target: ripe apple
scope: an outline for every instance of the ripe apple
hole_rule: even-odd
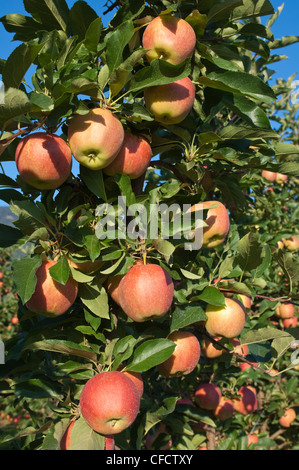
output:
[[[123,278],[120,283],[118,289],[118,297],[121,307],[128,317],[137,322],[143,322],[152,319],[164,316],[169,310],[173,301],[174,289],[173,280],[165,269],[158,265],[154,264],[139,264],[132,267]]]
[[[41,132],[37,132],[28,135],[19,142],[15,154],[15,162],[21,178],[28,184],[40,190],[47,190],[56,189],[64,183],[70,175],[72,166],[72,156],[71,151],[67,143],[60,137],[53,134]]]
[[[192,56],[196,45],[196,37],[195,32],[191,25],[186,20],[173,16],[163,15],[155,18],[151,21],[145,29],[143,34],[142,43],[144,48],[150,49],[146,54],[148,61],[151,62],[156,59],[162,59],[173,64],[177,64],[181,62],[185,59]]]
[[[242,331],[245,325],[247,313],[245,308],[241,302],[235,299],[225,298],[225,306],[216,306],[208,304],[205,312],[207,317],[205,327],[208,333],[213,336],[219,336],[231,339],[237,337]]]
[[[268,170],[263,170],[261,174],[262,174],[262,178],[263,177],[267,180],[271,182],[274,182],[276,179],[276,172],[266,171]]]
[[[60,442],[60,449],[63,450],[74,450],[76,449],[71,449],[71,433],[76,421],[74,419],[68,426]],[[111,436],[107,435],[106,437],[105,435],[105,449],[103,450],[114,450],[114,444],[115,444],[114,440],[114,436],[112,434]]]
[[[282,238],[284,245],[289,251],[297,251],[299,248],[299,237],[295,236],[292,236],[288,238]]]
[[[81,115],[76,115],[71,121],[68,128],[68,139],[71,150],[75,159],[82,165],[93,170],[103,169],[111,163],[119,152],[124,139],[124,129],[119,119],[109,109],[101,108],[96,108],[90,110],[87,114]]]
[[[276,173],[276,177],[275,179],[276,183],[281,184],[287,181],[288,180],[288,176],[280,173]]]
[[[145,138],[132,133],[128,131],[125,131],[124,140],[119,152],[116,157],[104,170],[107,175],[112,176],[119,174],[129,175],[130,179],[135,179],[144,174],[148,167],[152,156],[152,150],[150,144]]]
[[[284,414],[280,417],[279,422],[281,426],[286,428],[290,427],[292,422],[296,419],[296,413],[294,409],[293,408],[289,408],[285,410]]]
[[[224,349],[217,348],[212,341],[207,338],[204,338],[202,344],[201,352],[206,358],[213,359],[219,357],[224,353]],[[221,340],[221,337],[214,337],[213,339],[217,341]]]
[[[131,371],[127,370],[123,370],[122,371],[123,367],[121,364],[117,369],[119,371],[120,371],[132,380],[136,387],[140,396],[140,398],[142,397],[144,390],[144,385],[141,373]]]
[[[297,326],[298,322],[298,321],[297,317],[294,316],[290,318],[283,319],[283,324],[285,328],[289,328],[291,327],[295,328]]]
[[[243,356],[247,356],[249,354],[249,350],[247,345],[241,345],[240,341],[238,339],[234,338],[230,340],[234,348],[233,351],[235,353]]]
[[[250,368],[254,367],[250,364],[245,362],[242,362],[239,366],[242,372],[247,369]],[[257,366],[260,364],[256,363],[252,363],[253,365]]]
[[[238,398],[234,398],[233,400],[235,411],[236,411],[244,415],[247,415],[253,413],[257,408],[257,401],[256,394],[254,390],[248,386],[243,386],[239,389],[238,394],[242,397]]]
[[[222,397],[221,391],[219,387],[213,383],[205,383],[198,386],[195,392],[194,396],[195,402],[200,408],[208,410],[215,410],[219,404]]]
[[[56,264],[56,261],[50,260],[45,260],[37,270],[36,275],[37,281],[34,293],[26,303],[26,307],[31,311],[40,314],[51,317],[55,317],[63,314],[72,306],[76,299],[78,292],[78,283],[70,277],[65,285],[58,282],[53,279],[50,274],[49,269]]]
[[[252,302],[250,296],[243,294],[238,294],[238,298],[239,296],[241,301],[242,302],[246,309],[250,310],[252,305]]]
[[[176,376],[180,376],[190,374],[197,366],[200,356],[201,349],[200,348],[200,344],[197,338],[193,333],[186,331],[173,331],[167,338],[175,343],[175,349],[171,356],[165,361],[157,366],[159,373],[167,377]]]
[[[295,309],[293,304],[291,303],[281,303],[281,304],[277,306],[275,310],[276,316],[280,318],[285,319],[293,317],[295,313]]]
[[[125,275],[121,274],[119,275],[115,275],[109,276],[106,284],[107,290],[112,299],[120,306],[120,304],[118,296],[118,290],[120,282],[124,276]],[[142,265],[145,263],[140,259],[136,259],[138,260],[135,260],[133,265]]]
[[[117,434],[130,426],[136,418],[139,411],[140,403],[140,395],[135,385],[132,380],[120,371],[109,371],[97,374],[87,381],[82,390],[80,398],[80,409],[83,417],[92,429],[101,434],[106,435],[112,435]]]
[[[11,319],[11,323],[15,325],[19,323],[19,320],[17,316],[13,316]]]
[[[156,121],[166,126],[180,123],[185,119],[192,109],[195,98],[195,88],[189,76],[169,84],[155,86],[146,88],[144,92],[145,105],[148,110],[154,117]]]
[[[258,440],[258,436],[255,434],[250,434],[247,436],[248,440],[248,447],[251,444],[257,444],[259,439]]]
[[[224,421],[230,418],[234,415],[234,405],[232,400],[222,397],[221,398],[218,405],[215,409],[214,412],[214,416],[222,421]]]
[[[0,272],[0,280],[2,280],[4,276],[4,273],[2,272]]]
[[[203,231],[202,248],[212,248],[217,246],[223,243],[229,232],[230,226],[230,221],[227,209],[221,202],[212,200],[210,201],[206,201],[193,205],[190,209],[191,212],[199,210],[204,210],[208,209],[206,218],[205,222],[208,226],[201,229],[197,229]],[[215,205],[215,207],[210,207]],[[195,234],[195,230],[193,233]]]

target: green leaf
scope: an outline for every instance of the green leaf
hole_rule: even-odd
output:
[[[32,201],[28,200],[14,200],[10,205],[10,210],[19,218],[13,223],[24,233],[30,235],[39,228],[43,227],[47,228],[47,224],[43,213]]]
[[[209,304],[217,306],[224,306],[225,304],[225,298],[222,292],[218,289],[215,287],[211,286],[207,286],[203,291],[196,299],[201,300]]]
[[[30,100],[32,104],[40,108],[44,111],[50,111],[54,109],[54,103],[52,99],[48,96],[42,93],[34,92],[32,92],[30,96]]]
[[[170,340],[161,338],[162,339],[152,339],[146,341],[136,348],[132,361],[126,366],[127,369],[134,372],[144,372],[150,369],[163,362],[169,358],[173,352],[175,348],[175,344]]]
[[[271,340],[278,338],[284,338],[292,336],[288,333],[279,329],[270,327],[266,327],[264,328],[259,328],[261,329],[247,331],[246,333],[242,334],[241,340],[241,344],[252,344],[266,341]]]
[[[25,397],[38,399],[47,398],[61,398],[61,392],[59,384],[50,380],[46,376],[41,378],[33,378],[28,380],[20,381],[15,385],[14,390],[16,397]]]
[[[116,370],[119,365],[123,362],[129,359],[132,355],[137,341],[132,335],[128,335],[118,340],[113,349],[113,354],[114,358],[113,365],[113,370]],[[125,369],[128,370],[127,366]]]
[[[269,0],[242,0],[242,5],[233,9],[230,15],[230,21],[236,20],[254,17],[260,16],[271,15],[274,13],[274,8]]]
[[[257,237],[254,233],[250,232],[241,239],[238,243],[237,248],[238,254],[237,261],[240,267],[245,271],[250,271],[257,268],[262,262],[262,247],[259,242]]]
[[[131,19],[121,24],[117,29],[116,29],[107,35],[106,50],[106,56],[107,64],[109,69],[111,75],[117,67],[123,62],[123,53],[124,49],[129,42],[133,36],[135,31],[133,22]]]
[[[270,122],[264,110],[251,100],[242,96],[231,94],[225,94],[223,97],[223,101],[227,107],[234,111],[239,116],[245,121],[254,126],[267,129],[271,129]]]
[[[26,93],[22,91],[11,87],[5,91],[5,100],[4,104],[0,104],[0,124],[1,126],[13,118],[16,118],[31,111],[33,106],[26,94]]]
[[[69,9],[65,0],[23,0],[26,11],[32,15],[34,19],[41,23],[40,30],[44,30],[51,31],[56,29],[66,31],[69,18]]]
[[[16,32],[12,40],[27,41],[34,38],[36,33],[40,28],[40,24],[30,17],[19,14],[10,14],[3,16],[0,20],[5,28],[7,32]]]
[[[147,411],[145,418],[145,426],[144,433],[147,434],[150,429],[168,415],[174,412],[178,398],[179,397],[168,397],[163,400],[163,405],[158,408],[158,409],[151,411],[152,410]]]
[[[102,23],[101,18],[96,18],[89,26],[86,32],[85,37],[84,43],[87,49],[95,53],[97,52],[97,47],[100,40],[100,38],[103,27]]]
[[[177,65],[171,64],[163,60],[157,59],[151,62],[150,66],[144,67],[138,71],[134,74],[132,79],[129,81],[128,88],[129,92],[136,92],[142,90],[146,88],[155,86],[160,85],[168,84],[186,77],[191,74],[191,63],[189,58]]]
[[[91,284],[79,284],[79,296],[84,305],[93,313],[97,316],[103,318],[110,319],[109,313],[108,296],[105,289],[104,289],[99,282],[95,282]]]
[[[80,176],[82,180],[86,185],[91,192],[105,201],[107,201],[107,199],[104,182],[103,178],[103,174],[102,170],[91,170],[88,168],[81,165],[80,166]]]
[[[34,61],[38,54],[44,46],[44,43],[39,44],[33,42],[23,43],[19,46],[11,53],[6,62],[3,70],[2,77],[4,84],[7,89],[11,87],[18,89],[27,71]]]
[[[244,72],[239,72],[228,71],[221,73],[213,72],[206,76],[199,77],[198,82],[203,85],[224,91],[227,91],[232,93],[251,97],[251,98],[259,100],[263,102],[271,104],[276,98],[272,88],[258,77]]]
[[[176,331],[198,322],[207,320],[207,318],[203,309],[198,305],[187,304],[185,305],[180,305],[176,307],[172,315],[172,319],[171,323],[170,332]]]
[[[85,38],[89,28],[94,21],[99,19],[97,13],[84,1],[79,0],[73,5],[69,13],[70,23],[73,35],[77,35],[80,42]],[[92,34],[90,29],[89,34],[91,39]]]
[[[69,278],[70,274],[70,269],[68,261],[66,256],[62,255],[59,259],[56,264],[51,267],[50,266],[49,272],[52,278],[56,281],[64,285],[65,285]]]
[[[227,0],[224,2],[220,2],[213,5],[211,7],[208,14],[208,22],[212,22],[210,21],[216,22],[225,19],[227,20],[228,16],[228,15],[234,8],[239,6],[243,4],[242,0]]]
[[[40,256],[35,256],[31,257],[25,257],[12,263],[13,276],[13,280],[16,286],[17,292],[21,299],[23,304],[24,304],[30,299],[34,292],[37,280],[36,277],[36,270],[40,267],[42,262]]]
[[[15,244],[21,239],[22,239],[23,235],[21,231],[13,227],[2,224],[0,224],[0,247],[5,248],[9,247]]]
[[[74,425],[72,429],[72,433],[71,444],[69,450],[105,450],[105,436],[102,435],[94,431],[87,423],[82,416],[76,420]]]
[[[24,350],[36,350],[34,349],[46,351],[56,352],[60,354],[65,354],[68,356],[74,356],[81,357],[94,362],[98,359],[96,353],[92,352],[90,348],[70,341],[61,340],[55,339],[51,339],[30,341],[30,337],[29,340],[25,342]]]

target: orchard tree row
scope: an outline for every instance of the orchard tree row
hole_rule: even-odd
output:
[[[27,15],[13,13],[0,18],[4,27],[19,44],[8,58],[0,60],[0,70],[5,88],[5,103],[0,106],[1,200],[8,204],[16,219],[13,226],[0,225],[0,247],[28,247],[24,256],[11,262],[11,275],[18,302],[18,328],[5,344],[5,364],[0,366],[2,396],[22,406],[27,417],[25,424],[1,432],[1,448],[56,450],[205,449],[296,448],[298,393],[298,296],[299,267],[298,200],[299,156],[296,120],[298,107],[294,76],[287,81],[275,78],[274,64],[286,57],[275,51],[298,41],[299,37],[274,38],[271,28],[283,9],[274,10],[270,0],[132,1],[107,2],[103,18],[85,1],[77,1],[70,9],[65,0],[23,0]],[[18,175],[15,180],[4,172],[5,162],[14,161]],[[187,207],[188,223],[176,218],[175,210]],[[150,229],[153,207],[159,207],[154,235]]]

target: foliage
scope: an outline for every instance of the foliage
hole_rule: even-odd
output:
[[[298,253],[277,248],[277,241],[296,234],[298,225],[298,201],[299,155],[296,122],[298,104],[294,101],[294,76],[286,82],[280,79],[273,85],[271,65],[284,58],[275,53],[276,49],[298,41],[298,37],[274,39],[271,27],[279,16],[268,0],[151,1],[125,0],[106,6],[116,11],[108,26],[86,2],[78,1],[69,9],[65,0],[28,0],[24,3],[28,16],[11,14],[1,18],[3,26],[21,43],[0,65],[6,91],[4,104],[0,106],[0,162],[14,161],[15,148],[23,136],[38,129],[58,134],[66,140],[68,125],[74,114],[85,114],[91,107],[104,106],[113,110],[125,127],[146,136],[151,143],[153,158],[145,177],[134,181],[125,176],[109,177],[101,170],[93,171],[81,166],[78,175],[72,174],[58,190],[40,191],[24,183],[19,176],[15,180],[2,173],[0,197],[17,217],[13,227],[1,226],[0,246],[32,244],[34,250],[12,263],[13,281],[19,298],[18,313],[20,324],[6,345],[6,364],[0,368],[2,381],[9,386],[22,407],[30,410],[30,423],[24,421],[24,428],[1,433],[2,448],[35,449],[59,449],[59,442],[70,419],[79,415],[78,400],[85,382],[99,371],[116,369],[121,364],[142,374],[145,390],[138,417],[130,428],[115,437],[119,449],[144,449],[151,438],[153,448],[161,448],[171,440],[171,449],[198,449],[207,439],[209,448],[234,450],[247,448],[247,435],[256,430],[259,434],[258,448],[296,448],[296,425],[280,434],[279,417],[286,406],[298,406],[298,372],[291,363],[291,346],[298,337],[298,328],[286,329],[275,315],[275,305],[289,300],[298,305]],[[161,237],[161,219],[158,239],[122,237],[116,232],[114,239],[100,240],[97,235],[99,205],[106,203],[119,211],[119,196],[125,196],[128,204],[141,203],[149,212],[151,204],[192,204],[205,200],[222,201],[230,211],[230,232],[225,242],[214,249],[185,251],[173,228],[168,239]],[[231,344],[225,340],[226,354],[213,361],[201,356],[196,370],[186,376],[167,379],[158,374],[156,366],[173,353],[166,339],[170,332],[179,329],[191,330],[201,342],[206,334],[203,325],[207,303],[223,305],[225,292],[250,295],[253,301],[240,341],[249,345],[250,354],[245,359],[260,366],[240,371],[241,358],[230,352]],[[139,324],[130,321],[107,293],[108,276],[124,275],[136,259],[145,258],[166,268],[176,284],[172,310],[162,319]],[[195,55],[176,66],[160,59],[148,64],[140,38],[149,18],[162,12],[180,16],[192,24],[197,36]],[[29,312],[25,305],[35,289],[37,268],[44,257],[58,259],[58,268],[50,274],[63,285],[71,275],[80,285],[77,300],[67,313],[57,318],[49,318]],[[220,422],[209,412],[177,402],[179,398],[192,397],[197,384],[212,380],[218,384],[226,397],[235,397],[240,386],[250,383],[260,391],[257,413],[245,416],[237,414],[227,422]],[[181,124],[169,126],[159,124],[145,107],[143,92],[148,87],[170,83],[189,75],[196,87],[196,97],[192,111]],[[261,175],[263,169],[288,175],[288,182],[280,185],[267,182]],[[85,273],[71,266],[70,261],[102,261],[96,271]],[[2,298],[2,331],[8,320],[8,313],[17,308],[15,296],[10,303]],[[91,433],[88,448],[102,448],[102,442]],[[282,373],[275,379],[269,374],[274,368]],[[31,85],[23,77],[32,70]],[[83,433],[87,424],[80,418]]]

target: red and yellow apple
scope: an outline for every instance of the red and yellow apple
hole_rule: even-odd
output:
[[[73,116],[68,128],[68,140],[74,158],[83,166],[93,170],[97,170],[105,168],[113,161],[120,150],[124,139],[124,129],[121,122],[111,110],[104,108],[93,108],[86,114]]]
[[[230,418],[234,415],[234,410],[235,412],[233,401],[230,399],[226,399],[228,398],[221,397],[221,398],[218,405],[214,410],[214,416],[222,421],[224,421]]]
[[[116,369],[119,371],[120,371],[133,381],[137,389],[141,399],[142,396],[144,391],[144,385],[141,373],[131,371],[127,370],[122,370],[124,366],[120,366]]]
[[[299,248],[299,237],[295,236],[292,236],[288,238],[282,238],[282,241],[286,249],[287,249],[290,251],[297,251]]]
[[[275,312],[277,317],[284,319],[290,318],[294,316],[295,312],[295,308],[293,304],[291,303],[282,303],[276,307]]]
[[[31,311],[40,314],[51,317],[55,317],[63,314],[72,306],[76,299],[78,292],[78,283],[70,277],[65,285],[54,280],[51,276],[49,269],[56,264],[56,261],[50,260],[45,260],[37,270],[36,275],[37,280],[34,293],[26,303],[26,307]]]
[[[282,427],[287,428],[291,426],[292,422],[294,422],[297,416],[295,411],[294,408],[289,408],[285,410],[284,414],[280,417],[279,422]]]
[[[278,173],[276,173],[276,177],[275,179],[276,183],[280,184],[284,183],[288,180],[288,176],[284,174]]]
[[[15,154],[15,160],[18,172],[23,181],[32,186],[40,190],[49,190],[58,188],[65,182],[71,173],[72,163],[72,156],[71,151],[67,143],[60,137],[53,134],[40,132],[30,134],[21,140],[17,147]]]
[[[205,220],[207,227],[202,228],[198,229],[203,231],[202,248],[213,248],[223,243],[229,232],[230,226],[230,221],[228,212],[225,206],[220,201],[210,201],[206,201],[195,204],[190,209],[191,212],[202,210],[207,210],[207,216]],[[195,230],[193,234],[195,237]]]
[[[87,381],[82,390],[80,398],[80,410],[83,417],[89,426],[95,431],[104,435],[112,435],[120,433],[131,425],[135,420],[139,411],[140,405],[140,395],[133,381],[123,373],[119,371],[109,371],[97,374]]]
[[[173,331],[167,338],[175,343],[175,349],[171,356],[165,361],[157,366],[157,368],[160,374],[166,377],[188,375],[196,368],[199,360],[201,351],[199,342],[196,336],[192,333],[188,331]]]
[[[123,143],[116,157],[104,170],[107,175],[112,176],[119,174],[123,174],[128,175],[131,179],[135,179],[144,174],[148,167],[152,156],[152,150],[150,144],[144,137],[134,134],[129,131],[125,131]]]
[[[204,338],[202,342],[202,346],[201,351],[203,356],[210,359],[214,359],[221,356],[225,351],[226,350],[216,347],[215,344],[210,339],[206,338]],[[221,337],[215,337],[213,338],[216,342],[217,341],[221,340]]]
[[[213,383],[205,383],[198,386],[195,392],[194,397],[195,402],[200,408],[208,410],[215,410],[219,404],[222,397],[222,393],[219,387]]]
[[[294,316],[290,318],[283,319],[283,326],[286,328],[295,328],[297,326],[298,322],[298,318]]]
[[[229,298],[225,298],[225,306],[216,306],[208,304],[205,311],[207,318],[205,325],[207,332],[212,336],[221,336],[230,339],[235,338],[240,335],[245,325],[247,313],[245,308],[241,302],[237,300]]]
[[[137,264],[130,269],[120,282],[118,289],[118,299],[122,309],[128,317],[137,322],[142,322],[156,318],[163,317],[169,310],[172,304],[174,292],[174,286],[172,278],[164,268],[156,264]]]
[[[144,95],[145,105],[147,109],[154,117],[156,121],[166,126],[180,123],[188,116],[193,106],[195,98],[195,88],[190,78],[186,76],[185,78],[175,81],[169,84],[158,85],[144,89]]]
[[[238,298],[239,296],[241,301],[242,302],[246,309],[250,310],[252,305],[252,302],[250,296],[243,294],[238,294]]]
[[[267,180],[271,182],[274,182],[276,179],[276,172],[269,171],[267,170],[263,170],[261,174],[263,178],[264,177]]]
[[[240,395],[240,398],[234,398],[233,400],[235,411],[236,411],[244,415],[247,415],[253,413],[257,408],[257,401],[256,394],[253,388],[252,388],[248,386],[243,386],[238,390],[238,395]]]
[[[149,49],[146,54],[148,61],[151,62],[156,59],[162,59],[173,64],[177,64],[181,62],[185,59],[192,56],[196,45],[196,37],[195,32],[191,25],[184,19],[168,15],[162,15],[155,18],[148,24],[143,33],[142,42],[144,48]]]

